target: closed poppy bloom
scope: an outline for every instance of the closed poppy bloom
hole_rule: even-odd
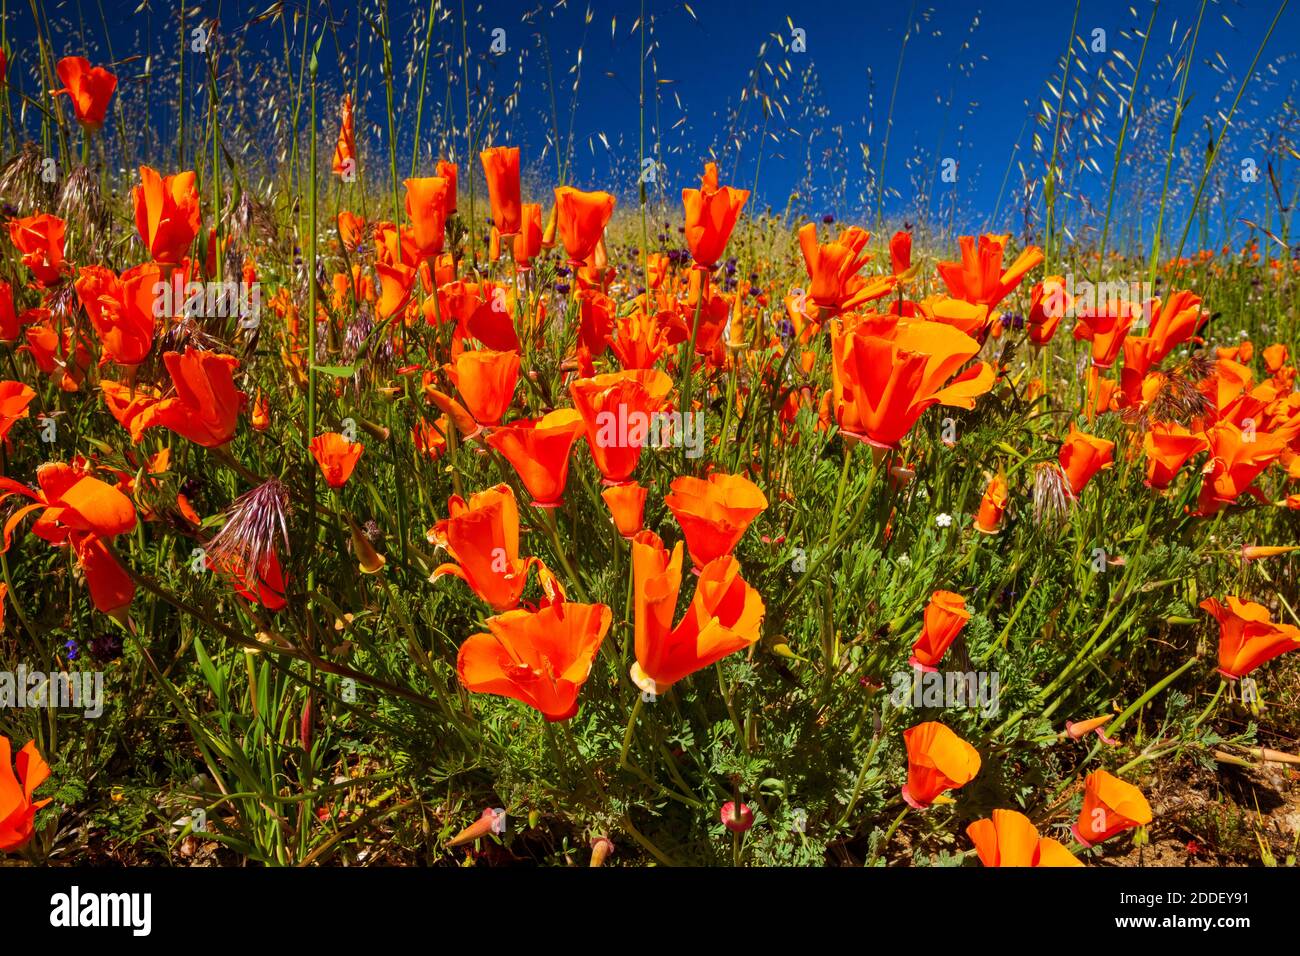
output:
[[[94,606],[97,610],[125,624],[129,607],[133,600],[135,591],[134,580],[112,555],[101,538],[92,534],[75,538],[71,541]]]
[[[50,799],[33,800],[34,791],[49,777],[50,770],[38,751],[34,741],[30,741],[20,750],[15,759],[12,754],[10,739],[0,734],[0,852],[12,852],[25,846],[34,834],[34,819],[37,811],[50,803]]]
[[[938,663],[971,617],[971,613],[966,608],[964,598],[953,592],[938,590],[933,593],[924,613],[923,629],[914,644],[909,663],[923,671],[934,672]]]
[[[714,559],[731,553],[753,519],[767,507],[768,501],[760,489],[744,476],[713,472],[705,480],[689,476],[680,476],[672,482],[665,503],[681,525],[695,569],[700,569]]]
[[[695,265],[712,269],[721,257],[749,194],[748,190],[719,186],[717,165],[709,161],[706,166],[699,189],[683,188],[682,199],[685,215],[685,237]]]
[[[890,246],[891,269],[896,276],[901,276],[911,270],[912,244],[912,235],[910,231],[899,230],[891,237]]]
[[[351,95],[345,95],[341,104],[340,128],[332,161],[332,173],[347,178],[354,177],[356,173],[356,146],[354,126],[354,108]]]
[[[64,220],[47,213],[39,213],[32,216],[10,220],[8,226],[11,240],[21,255],[23,264],[29,269],[39,285],[46,287],[53,285],[62,278],[65,266],[64,253],[66,226]]]
[[[514,236],[511,248],[514,261],[519,269],[528,269],[534,259],[540,254],[542,247],[542,214],[540,204],[523,204],[521,208],[521,227],[519,233]]]
[[[980,754],[973,747],[942,723],[933,721],[919,724],[907,730],[903,734],[908,757],[908,779],[901,792],[908,805],[916,809],[928,807],[945,791],[962,787],[977,775],[981,764]]]
[[[1000,470],[990,482],[981,500],[979,511],[974,522],[975,530],[985,534],[994,535],[1000,531],[1007,503],[1009,487],[1005,476]]]
[[[1284,653],[1300,649],[1300,628],[1284,623],[1272,624],[1267,608],[1259,604],[1228,595],[1226,605],[1213,598],[1202,601],[1199,606],[1216,618],[1220,626],[1218,673],[1229,679],[1238,679],[1262,664]]]
[[[799,230],[798,237],[810,284],[808,295],[819,307],[839,312],[852,293],[850,281],[873,256],[864,250],[871,235],[858,227],[850,227],[842,231],[834,241],[819,243],[815,223],[808,223]]]
[[[61,89],[54,91],[54,95],[67,94],[71,100],[77,121],[87,129],[98,130],[104,122],[108,105],[117,85],[117,77],[102,67],[93,67],[84,57],[65,57],[56,64],[56,72],[64,85]]]
[[[563,593],[539,558],[519,558],[519,519],[517,503],[509,485],[500,484],[470,496],[468,501],[455,494],[449,500],[449,517],[439,522],[428,534],[430,542],[446,550],[456,563],[443,564],[434,570],[430,580],[435,581],[447,574],[460,578],[482,599],[499,612],[517,607],[525,585],[530,564],[538,565],[540,581],[548,594]]]
[[[455,163],[440,159],[435,165],[435,176],[445,179],[448,184],[448,190],[444,197],[445,203],[444,208],[445,216],[450,216],[457,211],[458,168]]]
[[[985,234],[976,239],[972,236],[960,236],[961,262],[942,261],[937,264],[939,274],[952,296],[965,301],[987,306],[991,311],[1018,286],[1028,272],[1043,261],[1043,252],[1036,246],[1028,246],[1007,269],[1003,269],[1004,251],[1010,236]]]
[[[536,709],[550,722],[567,720],[578,712],[578,694],[589,676],[595,657],[613,619],[609,606],[601,604],[582,604],[559,601],[535,611],[515,610],[486,619],[489,632],[472,634],[460,647],[456,669],[461,683],[470,691],[508,697]]]
[[[150,167],[140,166],[141,185],[132,189],[137,230],[152,259],[160,264],[177,265],[185,258],[201,226],[200,202],[195,185],[195,173],[190,171],[164,177]]]
[[[1066,290],[1064,278],[1058,275],[1044,277],[1042,282],[1036,283],[1031,292],[1030,310],[1026,320],[1026,328],[1031,342],[1037,346],[1046,345],[1054,337],[1061,320],[1068,310],[1073,307],[1073,300]]]
[[[676,544],[670,556],[657,534],[641,530],[632,540],[635,618],[635,662],[631,669],[632,680],[643,692],[663,694],[673,683],[739,650],[749,647],[759,639],[765,608],[760,594],[740,577],[740,565],[731,555],[712,560],[700,573],[692,602],[676,628],[672,623],[682,579],[682,542]]]
[[[1146,798],[1139,789],[1101,769],[1089,774],[1085,781],[1085,795],[1078,819],[1072,827],[1072,834],[1085,847],[1090,848],[1123,831],[1151,823],[1152,813]]]
[[[1190,339],[1209,318],[1208,312],[1202,307],[1202,299],[1189,291],[1174,291],[1166,298],[1153,300],[1148,306],[1150,313],[1148,335],[1154,342],[1153,363],[1158,363],[1179,345]]]
[[[1084,865],[1063,845],[1054,839],[1041,837],[1029,818],[1015,810],[996,809],[992,811],[990,817],[973,822],[965,830],[974,844],[981,863],[986,867],[1067,867]]]
[[[1223,506],[1235,502],[1240,495],[1247,490],[1261,473],[1287,449],[1286,440],[1276,434],[1260,431],[1248,434],[1231,421],[1224,421],[1204,432],[1210,456],[1198,501],[1198,512],[1203,515],[1216,513]]]
[[[1153,422],[1143,438],[1143,448],[1147,461],[1145,484],[1154,489],[1164,490],[1191,457],[1208,447],[1202,434],[1190,432],[1187,427],[1175,423]]]
[[[1071,422],[1069,432],[1059,451],[1058,460],[1061,468],[1068,481],[1072,495],[1077,498],[1087,484],[1098,471],[1110,469],[1113,465],[1114,443],[1080,431]]]
[[[1117,302],[1079,312],[1073,335],[1078,340],[1086,340],[1091,342],[1093,366],[1104,369],[1110,368],[1121,353],[1124,340],[1129,331],[1142,313],[1128,302]]]
[[[493,223],[502,235],[515,235],[522,230],[520,168],[520,151],[518,147],[492,147],[482,151],[480,156],[488,189]]]
[[[567,481],[572,447],[584,429],[581,415],[574,409],[558,409],[536,419],[516,421],[493,430],[487,437],[488,444],[502,453],[511,464],[534,499],[532,505],[540,507],[560,506]]]
[[[617,484],[628,480],[637,466],[642,448],[649,439],[652,413],[661,407],[672,388],[672,379],[659,369],[642,369],[603,374],[570,382],[570,391],[575,406],[582,415],[585,427],[585,436],[598,469],[608,483]]]
[[[22,333],[21,323],[15,309],[12,287],[8,281],[0,280],[0,342],[11,344],[18,340]]]
[[[1262,354],[1266,368],[1271,375],[1277,375],[1287,363],[1289,355],[1288,346],[1282,343],[1274,343],[1263,349]]]
[[[29,416],[28,407],[36,395],[35,391],[24,383],[17,381],[0,381],[0,441],[6,439],[10,430],[15,422]]]
[[[442,250],[445,236],[446,207],[448,192],[452,187],[448,180],[440,177],[425,177],[405,180],[405,208],[412,225],[412,232],[417,250],[422,260],[437,256]]]
[[[635,481],[607,487],[601,492],[601,496],[608,506],[616,528],[622,537],[630,539],[643,528],[644,505],[649,491]]]
[[[518,352],[482,349],[461,353],[447,370],[453,382],[464,399],[466,408],[480,425],[497,425],[512,401],[521,361]]]
[[[317,463],[328,485],[332,488],[342,488],[350,477],[364,449],[362,443],[350,441],[341,434],[334,432],[327,432],[312,438],[309,449]]]
[[[602,191],[585,192],[565,186],[555,188],[555,208],[558,227],[570,264],[577,265],[584,263],[592,254],[601,238],[616,205],[615,197]]]
[[[380,284],[379,299],[376,307],[380,318],[387,318],[402,310],[408,305],[418,272],[415,268],[401,262],[393,263],[377,262],[375,268]]]
[[[976,397],[992,388],[996,375],[993,365],[981,362],[958,374],[958,369],[981,350],[978,341],[952,327],[934,322],[913,322],[886,331],[869,325],[842,331],[837,321],[832,327],[832,389],[837,424],[846,435],[882,448],[895,448],[925,410],[936,404],[973,409]]]
[[[110,270],[98,265],[83,267],[74,286],[100,340],[105,357],[121,365],[133,366],[143,362],[152,347],[156,323],[153,309],[156,298],[154,287],[161,279],[161,273],[157,265],[150,263],[128,269],[120,278]]]

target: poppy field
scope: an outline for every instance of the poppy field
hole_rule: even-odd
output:
[[[952,152],[976,129],[977,40],[952,18],[902,10],[864,124],[836,127],[815,112],[817,35],[783,13],[763,29],[723,113],[686,115],[692,90],[669,76],[675,38],[723,17],[707,3],[539,4],[506,12],[458,3],[267,3],[235,16],[214,6],[7,3],[0,49],[0,866],[89,864],[181,866],[1295,866],[1300,840],[1300,248],[1291,228],[1300,185],[1294,39],[1287,5],[1144,2],[1103,13],[1081,0],[1045,77],[1024,77],[1025,129],[978,193]],[[892,105],[931,68],[954,115],[936,152],[908,135],[909,111]],[[609,137],[583,98],[603,83],[631,105]],[[1246,40],[1228,57],[1209,39],[1221,17]],[[584,52],[602,43],[610,65],[584,71]]]

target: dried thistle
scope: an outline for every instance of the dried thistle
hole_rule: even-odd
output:
[[[226,510],[226,522],[207,547],[209,566],[249,569],[260,571],[277,551],[277,536],[283,544],[284,553],[289,554],[288,519],[289,496],[287,487],[280,480],[272,478],[241,496]]]
[[[1066,475],[1056,462],[1043,462],[1037,466],[1034,477],[1032,496],[1034,520],[1036,524],[1054,526],[1058,524],[1065,518],[1073,498]]]

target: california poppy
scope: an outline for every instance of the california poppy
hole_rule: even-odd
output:
[[[1080,431],[1071,422],[1068,434],[1059,451],[1058,460],[1072,494],[1076,499],[1097,471],[1109,469],[1113,466],[1114,443]]]
[[[1143,438],[1143,449],[1147,459],[1146,484],[1156,490],[1166,489],[1180,470],[1192,456],[1208,448],[1203,434],[1189,432],[1187,427],[1175,423],[1153,422]]]
[[[36,812],[51,802],[49,798],[38,800],[33,799],[34,792],[49,776],[50,770],[38,751],[34,740],[30,741],[20,750],[15,760],[12,754],[10,739],[0,734],[0,852],[12,852],[25,846],[34,834],[34,820]]]
[[[412,225],[412,232],[420,257],[426,260],[436,256],[443,250],[447,196],[451,185],[446,179],[439,177],[425,177],[405,180],[405,208]]]
[[[28,217],[11,219],[8,224],[10,239],[21,255],[22,262],[29,269],[40,286],[49,287],[60,281],[65,271],[64,255],[66,224],[62,219],[47,213],[39,213]]]
[[[609,483],[625,482],[636,468],[642,448],[650,438],[651,415],[661,407],[672,388],[672,379],[657,368],[603,374],[570,382],[570,391],[575,406],[583,417],[586,438],[598,469]]]
[[[750,524],[769,504],[759,487],[743,476],[713,472],[705,479],[684,475],[677,478],[671,484],[665,503],[683,529],[687,546],[695,568],[700,569],[714,559],[731,553]]]
[[[439,160],[435,167],[435,176],[445,179],[449,185],[444,198],[445,203],[444,208],[445,215],[449,217],[457,211],[458,169],[457,164],[444,160]]]
[[[119,277],[107,268],[97,265],[83,267],[74,284],[78,295],[100,340],[105,357],[121,365],[134,366],[144,361],[152,347],[157,320],[154,315],[155,285],[161,281],[161,272],[155,264],[147,263],[127,270]]]
[[[924,613],[923,627],[913,646],[909,663],[923,671],[933,672],[947,650],[970,619],[971,613],[966,609],[964,597],[951,591],[938,590],[933,593]]]
[[[951,296],[972,303],[982,304],[993,310],[1023,279],[1028,272],[1043,261],[1043,252],[1036,246],[1027,246],[1012,264],[1003,270],[1004,251],[1010,236],[985,234],[976,239],[972,236],[960,236],[961,262],[940,261],[936,267]]]
[[[1078,340],[1086,340],[1091,342],[1093,365],[1099,368],[1110,368],[1119,356],[1126,336],[1141,314],[1135,307],[1126,302],[1118,301],[1079,311],[1074,329],[1074,337]]]
[[[1173,291],[1166,298],[1153,300],[1147,307],[1150,313],[1149,327],[1147,334],[1154,342],[1153,363],[1158,363],[1176,347],[1191,338],[1209,318],[1208,312],[1203,309],[1201,297],[1187,291]]]
[[[327,432],[312,438],[309,449],[329,486],[336,489],[344,486],[350,477],[364,449],[360,442],[350,441],[338,432]]]
[[[912,235],[910,231],[898,230],[891,238],[889,246],[892,272],[899,278],[911,270],[912,262]]]
[[[516,351],[500,351],[482,349],[462,352],[446,370],[464,399],[466,407],[480,425],[497,425],[509,407],[517,381],[521,357]]]
[[[682,543],[678,541],[670,555],[657,535],[650,531],[641,531],[632,538],[635,617],[635,662],[631,670],[632,681],[646,693],[661,694],[674,683],[736,651],[754,644],[759,638],[765,607],[760,594],[740,577],[740,565],[731,555],[714,559],[700,572],[693,600],[675,629],[672,623],[682,579]]]
[[[601,496],[609,509],[616,528],[622,537],[630,539],[643,528],[644,505],[649,491],[637,482],[628,482],[609,486],[601,492]]]
[[[17,381],[0,381],[0,441],[4,440],[15,422],[29,416],[28,407],[37,393],[24,383]]]
[[[561,504],[567,480],[572,446],[584,430],[581,415],[574,409],[556,409],[536,419],[518,420],[494,429],[487,437],[486,441],[509,461],[534,499],[533,505],[541,507],[555,507]]]
[[[162,358],[173,383],[174,395],[162,398],[146,398],[137,403],[128,426],[134,442],[148,428],[162,426],[204,447],[217,447],[226,443],[233,437],[246,396],[234,386],[233,373],[240,361],[233,356],[187,347],[184,353],[166,352]],[[120,393],[119,384],[105,381],[100,384],[110,405]]]
[[[844,229],[834,241],[819,243],[815,224],[809,222],[799,230],[798,237],[810,284],[808,295],[818,306],[838,312],[845,306],[852,293],[850,281],[873,256],[864,250],[871,234],[856,227]]]
[[[721,257],[749,194],[748,190],[718,186],[718,171],[715,163],[705,163],[705,170],[699,189],[683,188],[682,199],[685,216],[685,237],[695,265],[711,269]]]
[[[601,604],[583,604],[558,601],[534,611],[516,609],[487,619],[488,632],[472,634],[460,647],[456,668],[460,681],[470,691],[513,698],[539,711],[550,722],[566,720],[578,713],[578,694],[590,673],[594,659],[613,619],[609,606]]]
[[[87,129],[98,130],[104,122],[108,105],[117,84],[117,76],[102,67],[93,67],[84,57],[65,57],[57,62],[55,69],[64,87],[54,91],[54,95],[68,95],[72,103],[76,120]]]
[[[977,775],[981,764],[979,753],[944,724],[932,721],[919,724],[906,730],[903,734],[908,757],[908,779],[902,790],[902,795],[909,806],[919,809],[929,806],[945,791],[962,787]]]
[[[1220,626],[1219,651],[1219,673],[1228,679],[1238,679],[1262,664],[1286,652],[1300,649],[1300,628],[1284,623],[1272,624],[1268,609],[1261,605],[1235,596],[1228,596],[1226,605],[1213,598],[1202,601],[1199,606],[1216,618]]]
[[[527,203],[521,206],[521,229],[514,237],[511,246],[512,256],[517,267],[522,270],[530,267],[533,260],[540,254],[542,246],[542,217],[540,204]]]
[[[1073,307],[1073,300],[1067,293],[1064,278],[1058,275],[1046,277],[1032,288],[1030,299],[1030,310],[1026,320],[1026,327],[1031,342],[1037,346],[1046,345],[1053,338],[1061,320],[1068,310]]]
[[[1151,809],[1145,797],[1137,787],[1122,780],[1103,770],[1096,770],[1086,777],[1084,800],[1077,820],[1072,829],[1073,836],[1088,849],[1123,831],[1150,823],[1152,819]]]
[[[986,867],[1067,867],[1084,865],[1066,847],[1056,840],[1040,836],[1028,817],[1015,810],[995,809],[989,817],[972,822],[965,830],[974,844],[981,863]]]
[[[998,533],[1002,524],[1007,503],[1009,487],[1005,476],[1000,470],[991,480],[981,499],[980,508],[973,524],[974,528],[981,533],[993,535]]]
[[[1279,436],[1259,431],[1249,434],[1231,421],[1222,421],[1204,433],[1210,456],[1198,501],[1198,510],[1202,515],[1214,514],[1224,505],[1233,503],[1286,448],[1286,442]]]
[[[132,189],[137,230],[152,259],[160,264],[176,265],[186,256],[201,226],[200,202],[195,185],[195,173],[190,171],[164,177],[150,167],[140,166],[141,185]]]
[[[351,95],[345,95],[340,105],[340,128],[332,161],[332,173],[340,176],[347,180],[353,179],[356,174],[356,147],[354,127],[354,109]]]
[[[521,231],[522,225],[520,171],[520,151],[518,147],[492,147],[481,151],[480,156],[488,188],[491,212],[493,223],[503,236],[513,236]]]
[[[586,192],[562,185],[554,190],[558,228],[571,265],[581,265],[591,255],[602,236],[606,225],[611,217],[616,203],[615,197],[602,191]]]

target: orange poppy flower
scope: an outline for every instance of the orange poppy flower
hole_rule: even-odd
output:
[[[137,365],[144,361],[152,347],[156,323],[154,304],[157,299],[154,288],[162,279],[158,265],[147,263],[127,270],[119,277],[110,270],[98,265],[83,267],[74,286],[100,340],[105,357],[121,365]]]
[[[570,391],[575,406],[582,415],[585,427],[585,436],[598,469],[608,483],[617,484],[626,481],[635,469],[643,446],[650,439],[651,414],[662,406],[672,388],[672,379],[665,373],[656,369],[640,369],[604,374],[570,382]]]
[[[259,604],[267,610],[273,612],[280,610],[288,604],[285,597],[286,589],[282,568],[276,551],[268,551],[260,563],[260,567],[255,573],[238,554],[232,552],[215,556],[209,554],[207,559],[209,568],[229,584],[240,597],[250,602]]]
[[[520,356],[518,352],[482,349],[463,352],[446,368],[451,379],[464,399],[466,408],[480,425],[497,425],[511,403],[519,372]]]
[[[995,370],[989,363],[980,363],[957,375],[958,369],[981,350],[978,342],[953,327],[933,322],[910,322],[883,333],[870,322],[842,332],[838,321],[832,325],[832,385],[837,423],[845,434],[883,448],[895,448],[925,410],[936,403],[973,409],[976,397],[988,391],[995,381]]]
[[[1016,288],[1028,272],[1043,261],[1043,252],[1036,246],[1026,247],[1008,269],[1003,270],[1004,251],[1010,236],[983,234],[977,239],[971,236],[960,236],[961,262],[942,261],[937,264],[937,269],[950,294],[967,302],[984,305],[991,311]]]
[[[25,846],[34,834],[34,819],[37,811],[50,803],[50,798],[34,801],[33,794],[49,776],[50,770],[36,748],[35,741],[29,741],[19,752],[15,760],[12,755],[10,739],[0,734],[0,852],[12,852]]]
[[[971,617],[971,613],[966,609],[964,597],[953,592],[938,590],[933,593],[924,613],[924,621],[922,631],[914,643],[909,663],[923,671],[934,672],[938,663]]]
[[[635,481],[607,487],[601,492],[601,496],[608,506],[616,528],[622,537],[630,539],[643,528],[644,505],[649,491]]]
[[[187,347],[184,353],[168,352],[162,355],[176,394],[163,398],[143,393],[134,399],[126,398],[133,392],[130,388],[114,382],[102,381],[101,385],[110,408],[137,441],[147,428],[162,426],[204,447],[217,447],[226,443],[233,437],[246,396],[234,386],[233,373],[240,363],[236,357]]]
[[[354,126],[354,108],[351,95],[345,95],[341,104],[340,129],[332,162],[332,173],[344,177],[355,177],[357,171],[356,156],[356,146]]]
[[[891,267],[894,275],[900,277],[911,269],[912,261],[912,235],[910,231],[899,230],[891,237],[890,248]]]
[[[672,347],[674,339],[672,321],[675,317],[672,313],[647,313],[638,309],[615,319],[615,334],[608,339],[609,344],[624,369],[651,369]]]
[[[309,449],[316,461],[328,485],[332,488],[342,488],[350,477],[364,449],[363,444],[349,440],[339,433],[327,432],[312,438]]]
[[[682,527],[688,549],[695,568],[699,570],[714,559],[731,553],[750,524],[769,505],[766,497],[755,484],[743,476],[713,472],[704,480],[690,476],[679,476],[672,483],[664,502]]]
[[[982,760],[976,750],[944,724],[932,721],[919,724],[907,730],[903,734],[908,757],[908,779],[902,790],[902,795],[909,806],[918,809],[928,807],[945,791],[962,787],[977,775]]]
[[[1223,506],[1235,502],[1265,469],[1286,450],[1286,441],[1280,436],[1260,431],[1247,433],[1231,421],[1224,421],[1204,432],[1210,455],[1198,500],[1198,513],[1205,515],[1214,514]]]
[[[630,670],[633,682],[646,693],[662,694],[675,682],[739,650],[749,647],[759,639],[765,608],[760,594],[740,577],[740,564],[730,555],[712,560],[700,573],[692,602],[676,628],[672,623],[682,579],[682,543],[678,541],[670,555],[657,535],[650,531],[641,531],[632,538],[635,615],[635,662]]]
[[[1029,818],[1016,810],[992,810],[990,817],[973,822],[965,830],[974,844],[981,863],[986,867],[1070,867],[1083,865],[1068,849],[1057,840],[1041,837]]]
[[[380,291],[377,311],[380,317],[385,319],[404,309],[409,303],[415,280],[418,274],[416,269],[402,262],[393,263],[377,262],[375,267],[380,283]]]
[[[1262,354],[1267,369],[1270,375],[1277,375],[1287,363],[1289,355],[1288,346],[1282,343],[1274,343],[1263,349]]]
[[[685,217],[685,237],[693,259],[698,266],[712,269],[721,257],[749,194],[748,190],[718,186],[718,169],[714,162],[705,163],[705,170],[699,189],[683,188],[682,195]]]
[[[521,205],[521,229],[514,237],[511,245],[514,262],[519,269],[528,269],[534,259],[540,254],[542,247],[542,212],[540,204],[528,204]]]
[[[405,208],[412,225],[412,235],[420,258],[426,260],[437,256],[442,250],[444,244],[447,195],[451,185],[446,179],[439,177],[425,177],[405,180]]]
[[[815,223],[808,223],[799,230],[798,237],[810,284],[808,295],[818,306],[838,312],[845,306],[852,293],[851,281],[873,256],[864,251],[871,234],[857,227],[850,227],[842,231],[834,241],[819,244]]]
[[[1072,834],[1085,847],[1090,848],[1123,831],[1150,823],[1152,819],[1151,809],[1145,797],[1139,789],[1102,769],[1089,774],[1085,781],[1085,795],[1078,819],[1072,827]]]
[[[1059,464],[1068,482],[1072,495],[1077,498],[1087,484],[1098,471],[1110,469],[1113,465],[1114,443],[1080,431],[1071,422],[1069,432],[1058,454]]]
[[[483,600],[500,612],[516,607],[526,583],[529,566],[536,565],[543,588],[550,595],[563,593],[543,562],[534,557],[523,559],[519,558],[519,518],[516,500],[508,484],[500,484],[470,496],[468,502],[454,494],[449,500],[449,516],[428,532],[430,542],[446,550],[456,563],[445,563],[434,570],[431,581],[450,575],[460,578]]]
[[[140,166],[141,185],[132,189],[137,230],[152,258],[158,263],[176,265],[185,257],[201,227],[200,203],[195,184],[195,173],[190,171],[164,177],[150,167]]]
[[[1026,320],[1027,331],[1031,342],[1038,347],[1051,341],[1063,316],[1073,307],[1073,300],[1067,293],[1064,278],[1058,275],[1046,277],[1034,286],[1031,292],[1030,310]]]
[[[65,268],[64,254],[66,225],[64,220],[47,213],[39,213],[30,217],[11,219],[8,225],[11,240],[21,255],[23,264],[29,269],[40,286],[47,287],[55,284],[62,278]]]
[[[611,608],[602,604],[582,604],[559,601],[534,611],[514,610],[486,619],[489,632],[472,634],[460,647],[456,668],[461,683],[470,691],[508,697],[536,709],[550,722],[567,720],[578,712],[578,695],[590,672],[596,655],[612,621]]]
[[[18,340],[22,333],[20,319],[16,313],[11,285],[8,281],[0,280],[0,342],[11,344]]]
[[[1300,628],[1284,623],[1272,624],[1267,608],[1259,604],[1241,599],[1235,596],[1227,596],[1225,605],[1212,598],[1202,601],[1199,606],[1216,618],[1220,626],[1218,673],[1229,679],[1238,679],[1262,664],[1286,652],[1300,649]]]
[[[29,414],[28,407],[36,395],[35,391],[20,381],[0,381],[0,441],[5,440],[14,423],[20,419],[27,418]]]
[[[974,522],[975,529],[985,534],[994,535],[1000,531],[1004,516],[1009,492],[1009,487],[1005,476],[1000,470],[990,482],[981,500],[979,511]]]
[[[1140,315],[1129,303],[1119,302],[1079,312],[1073,335],[1078,340],[1086,340],[1092,343],[1092,362],[1094,366],[1104,369],[1111,367],[1120,354],[1125,337]]]
[[[616,205],[615,197],[602,191],[584,192],[565,185],[554,190],[557,224],[571,266],[580,266],[591,256],[601,238]]]
[[[493,430],[487,437],[487,442],[508,460],[533,498],[532,505],[540,507],[555,507],[561,504],[567,480],[572,446],[584,430],[581,415],[574,409],[558,409],[536,419],[516,421]]]
[[[1155,490],[1164,490],[1191,457],[1208,447],[1203,435],[1191,432],[1184,426],[1175,423],[1153,422],[1143,438],[1143,449],[1147,459],[1146,484]]]
[[[522,223],[520,169],[520,151],[518,147],[492,147],[481,151],[480,156],[488,188],[493,223],[503,236],[513,236],[521,231]]]
[[[932,321],[951,326],[979,341],[983,340],[988,334],[994,314],[990,312],[987,306],[945,296],[930,296],[918,304],[921,315]]]
[[[1154,341],[1152,364],[1158,364],[1175,348],[1192,337],[1209,318],[1208,312],[1202,308],[1202,299],[1189,291],[1174,291],[1166,298],[1153,300],[1149,303],[1150,319],[1147,335]]]
[[[98,130],[104,122],[108,105],[117,85],[117,79],[115,75],[102,67],[93,67],[84,57],[65,57],[58,61],[55,69],[64,86],[52,95],[68,95],[72,103],[76,120],[87,129]]]

